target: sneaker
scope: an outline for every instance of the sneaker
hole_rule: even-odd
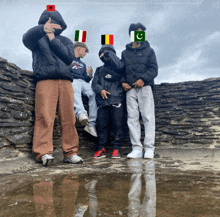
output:
[[[94,154],[92,158],[94,159],[98,159],[101,158],[106,157],[106,152],[105,148],[101,148],[103,149],[98,151],[95,153],[95,156]]]
[[[127,155],[127,158],[138,159],[143,158],[143,155],[142,150],[135,150],[135,148],[132,152]]]
[[[95,126],[87,124],[85,128],[83,129],[90,134],[95,137],[97,137],[97,134]]]
[[[74,155],[68,158],[64,158],[63,161],[65,163],[69,163],[76,164],[83,163],[83,159],[77,155]]]
[[[86,126],[88,122],[88,118],[87,114],[83,113],[81,113],[78,118],[80,123],[82,126]]]
[[[83,217],[83,216],[86,211],[88,207],[88,205],[78,204],[77,203],[75,215],[73,216],[78,217]]]
[[[41,158],[43,166],[47,167],[47,165],[48,167],[50,163],[53,162],[54,158],[50,155],[48,154],[46,154],[41,157]]]
[[[154,150],[149,149],[145,149],[145,151],[144,158],[153,159],[154,157]]]
[[[119,150],[113,150],[113,152],[111,158],[113,159],[117,159],[121,158],[120,155]]]

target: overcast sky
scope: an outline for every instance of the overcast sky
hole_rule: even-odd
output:
[[[83,30],[87,31],[87,39],[86,43],[89,48],[90,52],[83,60],[87,66],[92,66],[94,70],[103,63],[98,59],[98,53],[101,46],[101,35],[106,34],[114,34],[114,46],[119,57],[121,58],[121,52],[125,49],[125,45],[131,41],[128,32],[130,24],[140,22],[147,28],[145,35],[151,46],[155,51],[157,58],[159,68],[159,72],[155,82],[157,84],[164,82],[172,83],[191,80],[201,80],[212,77],[220,77],[220,7],[219,0],[113,0],[55,0],[51,1],[41,0],[0,0],[0,57],[4,58],[20,67],[21,69],[32,70],[32,53],[22,44],[22,35],[29,29],[37,25],[40,16],[46,8],[46,5],[55,5],[56,9],[60,12],[67,25],[67,29],[61,34],[68,37],[74,42],[75,30]]]

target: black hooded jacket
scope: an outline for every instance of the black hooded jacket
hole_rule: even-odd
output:
[[[96,94],[96,102],[98,107],[99,107],[116,104],[121,103],[123,103],[125,94],[124,95],[124,90],[123,90],[121,81],[122,77],[122,69],[124,64],[120,61],[120,59],[116,56],[114,52],[107,50],[104,51],[104,56],[106,57],[110,57],[110,60],[106,61],[105,62],[103,66],[97,68],[92,82],[92,88],[93,90]],[[109,95],[107,94],[108,99],[103,99],[100,93],[103,89],[109,92],[111,94]]]
[[[42,80],[51,79],[63,79],[73,81],[72,74],[68,66],[72,63],[73,59],[75,59],[74,50],[74,46],[71,40],[66,37],[60,35],[67,27],[67,26],[63,19],[61,15],[58,11],[51,12],[45,11],[41,15],[39,20],[38,25],[28,30],[23,36],[22,40],[25,46],[32,51],[32,56],[33,60],[32,65],[35,77],[35,82]],[[51,23],[58,24],[60,25],[62,29],[55,29],[54,36],[55,34],[55,38],[50,41],[45,32],[44,31],[44,25],[49,19],[51,16]]]
[[[133,83],[134,83],[141,78],[144,82],[144,86],[150,85],[153,86],[154,84],[154,79],[158,74],[158,67],[156,57],[154,50],[150,47],[150,45],[148,41],[143,41],[142,43],[141,41],[141,46],[137,48],[132,48],[132,42],[126,45],[126,49],[122,52],[122,62],[124,63],[125,71],[124,78],[123,82],[128,83],[133,89]]]

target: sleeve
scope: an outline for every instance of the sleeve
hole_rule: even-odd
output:
[[[106,58],[110,57],[111,64],[113,65],[116,71],[121,71],[124,67],[124,63],[116,56],[114,52],[106,50],[105,52],[104,50],[104,55]]]
[[[122,69],[122,76],[120,81],[121,85],[123,82],[124,84],[126,80],[125,77],[126,77],[125,72],[125,64]],[[123,51],[121,55],[121,60],[124,65],[124,58]]]
[[[149,58],[147,65],[147,71],[143,72],[140,77],[140,79],[141,79],[146,83],[151,82],[158,74],[158,67],[155,53],[153,49],[152,48],[152,52]]]
[[[67,38],[65,38],[66,43],[65,44],[61,42],[58,38],[55,37],[55,38],[50,41],[50,42],[52,49],[60,59],[68,65],[72,63],[72,62],[75,58],[74,51],[74,46],[71,40]]]
[[[36,26],[30,29],[24,34],[23,35],[22,39],[23,43],[29,50],[33,51],[38,43],[39,40],[47,34],[44,31],[44,25],[39,25],[37,26]]]
[[[99,72],[100,68],[101,67],[97,68],[92,82],[92,86],[91,84],[93,90],[96,94],[100,94],[101,90],[104,89],[103,87],[99,82],[99,75],[100,77]]]

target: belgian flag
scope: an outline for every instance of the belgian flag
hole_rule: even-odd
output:
[[[103,45],[108,44],[113,45],[113,35],[101,35],[101,44]]]

